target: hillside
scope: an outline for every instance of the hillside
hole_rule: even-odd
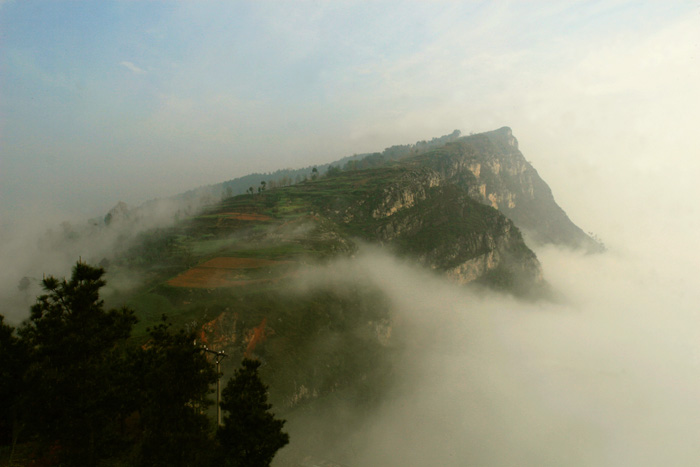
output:
[[[396,267],[385,269],[382,262],[392,257],[411,270],[418,269],[480,291],[490,289],[528,299],[541,299],[549,292],[539,260],[526,243],[550,243],[598,252],[601,247],[570,221],[536,171],[524,158],[509,128],[463,137],[457,132],[430,141],[388,148],[382,152],[350,157],[323,170],[307,170],[303,177],[260,180],[247,193],[228,197],[225,184],[194,190],[175,198],[155,201],[131,210],[121,202],[102,219],[93,219],[83,227],[63,223],[59,232],[48,231],[37,246],[38,264],[57,264],[78,257],[107,269],[107,286],[102,292],[109,307],[128,305],[140,319],[133,333],[138,344],[148,339],[146,330],[166,314],[175,326],[197,331],[198,343],[229,354],[222,364],[225,381],[245,355],[262,361],[261,375],[270,388],[270,400],[279,416],[288,419],[292,444],[280,454],[280,465],[298,465],[299,459],[316,454],[316,445],[330,446],[382,402],[394,382],[393,367],[406,348],[415,346],[401,320],[396,320],[396,306],[381,284],[395,281]],[[24,270],[15,291],[17,306],[31,302],[38,292],[38,279],[44,270]],[[319,416],[334,423],[318,427],[309,421]],[[237,181],[254,184],[255,174]]]
[[[279,413],[290,420],[291,435],[301,453],[313,450],[311,439],[293,429],[311,412],[333,413],[339,405],[360,414],[377,404],[391,384],[392,355],[406,343],[392,318],[391,305],[379,286],[361,277],[337,276],[338,264],[350,264],[368,248],[380,248],[462,284],[482,286],[533,298],[546,289],[540,264],[520,233],[523,228],[534,241],[595,249],[599,246],[572,223],[555,202],[547,185],[521,154],[509,128],[460,138],[456,132],[443,144],[418,150],[407,148],[367,156],[369,163],[361,159],[292,185],[258,189],[211,204],[194,216],[183,212],[174,226],[144,232],[109,263],[110,277],[137,275],[143,285],[135,290],[110,296],[110,301],[132,306],[141,320],[136,331],[141,335],[165,313],[176,324],[198,330],[200,342],[234,357],[224,361],[227,376],[245,354],[263,360],[262,374],[270,386],[270,398]],[[120,208],[110,214],[110,229],[129,219],[129,213]]]
[[[459,139],[423,156],[414,158],[416,164],[429,167],[439,173],[444,180],[465,189],[472,198],[497,209],[510,219],[537,244],[555,244],[597,252],[601,251],[601,246],[572,222],[556,202],[549,187],[519,150],[517,141],[510,128],[504,127],[497,130]]]

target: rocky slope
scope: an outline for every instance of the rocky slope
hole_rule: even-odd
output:
[[[431,167],[447,181],[462,187],[467,190],[472,198],[497,209],[510,219],[535,242],[541,244],[555,244],[597,252],[603,248],[573,223],[555,201],[549,187],[519,150],[517,141],[510,128],[504,127],[497,130],[462,138],[434,152],[415,158],[414,162],[418,165]]]
[[[325,216],[338,223],[339,228],[352,238],[353,234],[370,241],[392,246],[399,253],[407,255],[463,284],[480,280],[521,294],[542,284],[541,268],[534,254],[525,244],[519,231],[510,220],[493,208],[477,202],[461,187],[452,183],[436,171],[426,167],[414,168],[408,163],[399,163],[387,169],[344,173],[324,181],[326,184],[355,182],[363,183],[363,190],[339,200],[325,200],[320,193],[315,202]]]
[[[571,222],[552,197],[551,191],[521,154],[508,127],[492,132],[460,138],[455,133],[444,146],[416,151],[406,146],[393,157],[373,157],[371,165],[356,161],[344,168],[300,183],[232,197],[210,205],[200,214],[180,219],[174,227],[142,234],[134,245],[111,262],[110,273],[115,276],[137,270],[145,286],[121,299],[137,311],[142,331],[165,313],[177,325],[196,328],[202,343],[233,356],[225,361],[224,374],[229,374],[245,354],[265,361],[261,371],[270,388],[271,403],[291,422],[315,410],[332,410],[336,403],[348,408],[372,410],[390,383],[392,355],[402,343],[401,332],[395,329],[390,304],[378,285],[356,278],[333,282],[336,260],[350,264],[365,244],[371,244],[418,263],[461,284],[480,284],[522,295],[533,295],[545,288],[541,266],[521,234],[523,228],[536,241],[597,250],[599,246]],[[116,228],[121,216],[113,214],[108,228]]]

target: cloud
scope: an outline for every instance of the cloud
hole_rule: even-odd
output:
[[[370,282],[385,292],[393,308],[392,339],[401,342],[392,372],[396,383],[385,400],[357,431],[351,429],[337,440],[339,446],[320,445],[318,454],[349,465],[428,465],[613,466],[698,465],[700,454],[694,441],[700,425],[700,381],[696,378],[700,359],[696,305],[700,296],[689,284],[678,286],[696,269],[690,264],[684,265],[639,247],[625,254],[614,250],[602,255],[586,255],[550,248],[539,251],[547,277],[562,298],[557,302],[525,303],[498,295],[480,296],[373,249],[313,272],[306,279],[310,285]],[[340,422],[334,418],[327,421],[331,426]]]
[[[143,74],[147,73],[146,71],[136,65],[132,62],[128,61],[123,61],[119,63],[122,66],[137,74]]]

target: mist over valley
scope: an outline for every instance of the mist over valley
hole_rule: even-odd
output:
[[[690,465],[699,457],[692,441],[699,419],[693,403],[697,393],[696,295],[686,290],[688,254],[666,249],[666,257],[686,261],[662,261],[651,246],[666,239],[650,236],[644,244],[613,244],[606,250],[570,222],[544,189],[532,191],[540,177],[528,172],[510,128],[440,143],[423,151],[412,145],[397,159],[367,156],[372,165],[361,169],[351,164],[333,173],[312,172],[300,183],[268,188],[228,198],[223,185],[199,191],[200,200],[164,200],[131,210],[119,204],[102,219],[77,228],[64,224],[58,232],[44,233],[34,251],[19,256],[3,302],[16,322],[38,293],[38,268],[53,265],[55,275],[70,268],[72,256],[80,252],[108,270],[104,295],[109,306],[123,303],[137,311],[136,338],[164,312],[176,324],[196,331],[204,343],[233,355],[261,358],[273,405],[287,420],[292,444],[277,455],[279,466],[332,459],[342,465],[602,465],[658,465],[672,448],[680,465]],[[506,219],[494,206],[505,198],[511,211],[524,205],[519,218],[538,220],[516,238],[488,219]],[[5,243],[7,253],[25,241],[31,248],[30,236]],[[224,368],[224,378],[235,369],[235,357]],[[442,242],[446,239],[467,245],[464,250]],[[475,238],[491,239],[482,245]]]
[[[566,5],[473,2],[269,3],[107,2],[101,5],[1,1],[0,96],[0,397],[10,402],[0,409],[0,465],[141,465],[406,466],[692,466],[700,464],[700,331],[698,159],[700,9],[687,2],[582,2]],[[254,444],[265,437],[271,446],[256,462],[244,457],[243,438]],[[223,422],[218,421],[216,379],[224,389]]]

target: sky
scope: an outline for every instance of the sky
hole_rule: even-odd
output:
[[[120,200],[133,205],[252,173],[326,163],[351,154],[376,151],[461,130],[465,134],[510,126],[522,152],[552,189],[555,199],[582,230],[596,234],[610,249],[603,255],[584,256],[554,249],[537,249],[546,280],[565,298],[562,303],[521,304],[507,298],[477,297],[376,254],[358,274],[383,284],[410,328],[427,336],[442,335],[431,347],[413,349],[398,372],[406,390],[382,408],[359,437],[361,465],[403,465],[422,458],[425,465],[465,465],[464,458],[485,465],[699,465],[700,337],[697,233],[700,228],[700,1],[688,1],[278,1],[68,1],[0,0],[0,265],[0,298],[16,293],[18,280],[30,270],[57,274],[76,260],[72,251],[56,259],[38,251],[29,230],[41,232],[48,224],[103,215]],[[342,281],[354,275],[336,264]]]
[[[653,2],[607,1],[593,2],[359,1],[66,1],[0,0],[0,224],[18,223],[27,217],[100,217],[120,200],[132,205],[247,174],[324,163],[355,153],[379,151],[391,145],[409,143],[460,130],[465,134],[510,126],[521,143],[521,150],[542,174],[567,212],[587,230],[602,230],[589,213],[591,204],[610,202],[607,194],[585,194],[593,183],[607,184],[615,176],[625,183],[659,183],[658,174],[677,170],[679,162],[691,164],[674,177],[673,188],[695,190],[695,181],[683,174],[698,173],[696,123],[700,118],[699,61],[700,7],[697,1]]]

